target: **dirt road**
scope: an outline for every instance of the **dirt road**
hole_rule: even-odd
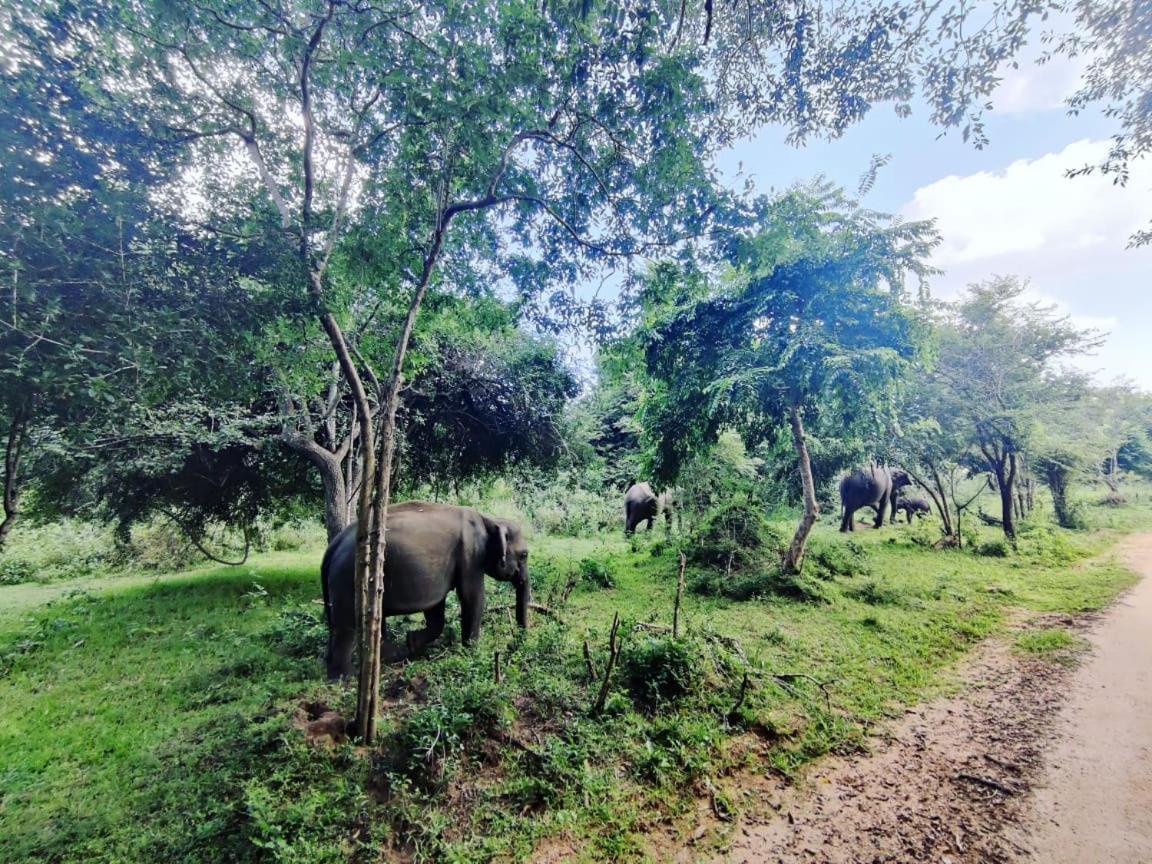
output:
[[[1086,864],[1121,862],[1152,862],[1152,535],[1142,535],[1127,542],[1123,550],[1127,564],[1144,577],[1088,635],[1094,649],[1090,658],[1077,670],[1071,682],[1070,695],[1055,726],[1056,739],[1045,754],[1043,771],[1035,783],[1032,806],[1025,823],[1009,833],[1030,850],[1035,861]]]
[[[824,761],[794,786],[770,778],[742,779],[734,793],[744,795],[749,805],[744,818],[721,843],[714,861],[851,864],[887,862],[1042,862],[1046,864],[1152,864],[1152,534],[1125,540],[1117,552],[1145,578],[1113,607],[1093,619],[1050,619],[1032,623],[1080,628],[1095,650],[1078,668],[1022,657],[1002,643],[987,643],[964,672],[965,691],[957,697],[933,701],[911,711],[870,754]],[[683,849],[677,860],[702,860],[702,850]]]

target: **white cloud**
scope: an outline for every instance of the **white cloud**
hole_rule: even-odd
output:
[[[1065,100],[1077,90],[1087,61],[1084,57],[1071,58],[1059,56],[1040,66],[1034,62],[1036,52],[1028,52],[1015,69],[1007,63],[997,71],[1002,80],[992,95],[993,110],[998,114],[1013,114],[1032,113],[1065,108]]]
[[[949,176],[916,190],[912,201],[902,208],[903,215],[916,219],[935,218],[944,240],[934,259],[941,267],[980,260],[994,264],[998,258],[1015,253],[1056,249],[1099,250],[1120,253],[1132,232],[1145,223],[1152,211],[1152,164],[1142,162],[1135,164],[1127,187],[1114,186],[1110,178],[1098,174],[1071,179],[1064,176],[1067,169],[1098,161],[1108,149],[1108,142],[1083,140],[1068,145],[1058,153],[1051,153],[1032,160],[1017,160],[1001,171]]]
[[[1078,141],[1055,153],[1013,163],[1001,170],[946,177],[920,188],[900,210],[909,219],[935,219],[943,240],[932,261],[945,272],[931,284],[933,295],[945,298],[957,296],[965,285],[997,275],[1015,275],[1030,281],[1029,298],[1053,303],[1077,325],[1110,332],[1109,339],[1093,358],[1084,358],[1075,365],[1098,372],[1103,380],[1125,374],[1152,391],[1152,248],[1125,249],[1130,234],[1152,217],[1152,161],[1135,163],[1127,187],[1114,186],[1109,178],[1094,175],[1071,179],[1064,176],[1065,170],[1097,160],[1109,145],[1102,141]]]

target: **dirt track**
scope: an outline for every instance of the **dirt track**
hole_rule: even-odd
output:
[[[1152,534],[1126,540],[1117,553],[1146,578],[1104,614],[1087,619],[1040,622],[1082,628],[1095,650],[1077,669],[1019,656],[1000,643],[987,644],[965,671],[963,695],[934,701],[910,712],[870,755],[824,761],[794,786],[761,777],[751,789],[741,782],[748,815],[734,828],[716,861],[854,864],[915,861],[950,862],[1009,862],[1150,864],[1152,860]],[[702,850],[680,849],[677,860],[699,860]]]

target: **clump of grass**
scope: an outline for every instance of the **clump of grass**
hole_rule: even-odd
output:
[[[895,605],[901,601],[901,595],[899,591],[889,585],[885,585],[874,579],[869,579],[860,584],[846,590],[846,595],[869,605]]]
[[[1016,647],[1023,652],[1036,655],[1070,659],[1074,654],[1085,646],[1085,641],[1062,628],[1043,628],[1027,630],[1017,636],[1015,640]]]

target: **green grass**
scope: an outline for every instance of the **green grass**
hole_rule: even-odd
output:
[[[691,811],[691,787],[747,764],[789,771],[823,753],[859,746],[871,725],[943,686],[946,668],[975,642],[1002,629],[1015,611],[1073,613],[1102,606],[1134,579],[1102,551],[1121,533],[1152,524],[1146,508],[1090,511],[1106,525],[1091,533],[1030,528],[1007,559],[928,549],[914,543],[917,527],[858,532],[857,571],[821,578],[823,603],[771,598],[739,602],[685,593],[682,612],[687,634],[678,640],[635,624],[670,625],[677,570],[676,548],[656,531],[628,543],[616,535],[585,539],[535,537],[532,550],[536,600],[558,606],[564,586],[584,572],[556,620],[538,614],[526,635],[508,621],[506,586],[492,584],[484,633],[476,651],[461,649],[455,609],[445,639],[424,659],[387,670],[384,745],[373,755],[345,746],[330,752],[309,747],[292,721],[301,702],[318,700],[348,712],[352,692],[322,683],[318,550],[262,555],[246,566],[82,583],[0,586],[0,861],[375,861],[381,845],[420,860],[471,861],[524,858],[539,838],[564,834],[578,839],[586,861],[642,858],[644,830]],[[622,654],[604,714],[587,715],[599,684],[587,680],[581,648],[585,640],[602,671],[611,619],[620,613]],[[1021,650],[1058,654],[1072,647],[1064,630],[1035,630],[1016,638]],[[823,524],[813,540],[818,548],[848,542]],[[496,685],[491,673],[493,650],[501,651],[505,678]],[[750,681],[745,700],[736,706],[743,675]]]
[[[1041,629],[1029,630],[1017,635],[1014,641],[1017,649],[1025,653],[1065,660],[1070,659],[1087,645],[1086,641],[1062,628],[1043,628]]]

